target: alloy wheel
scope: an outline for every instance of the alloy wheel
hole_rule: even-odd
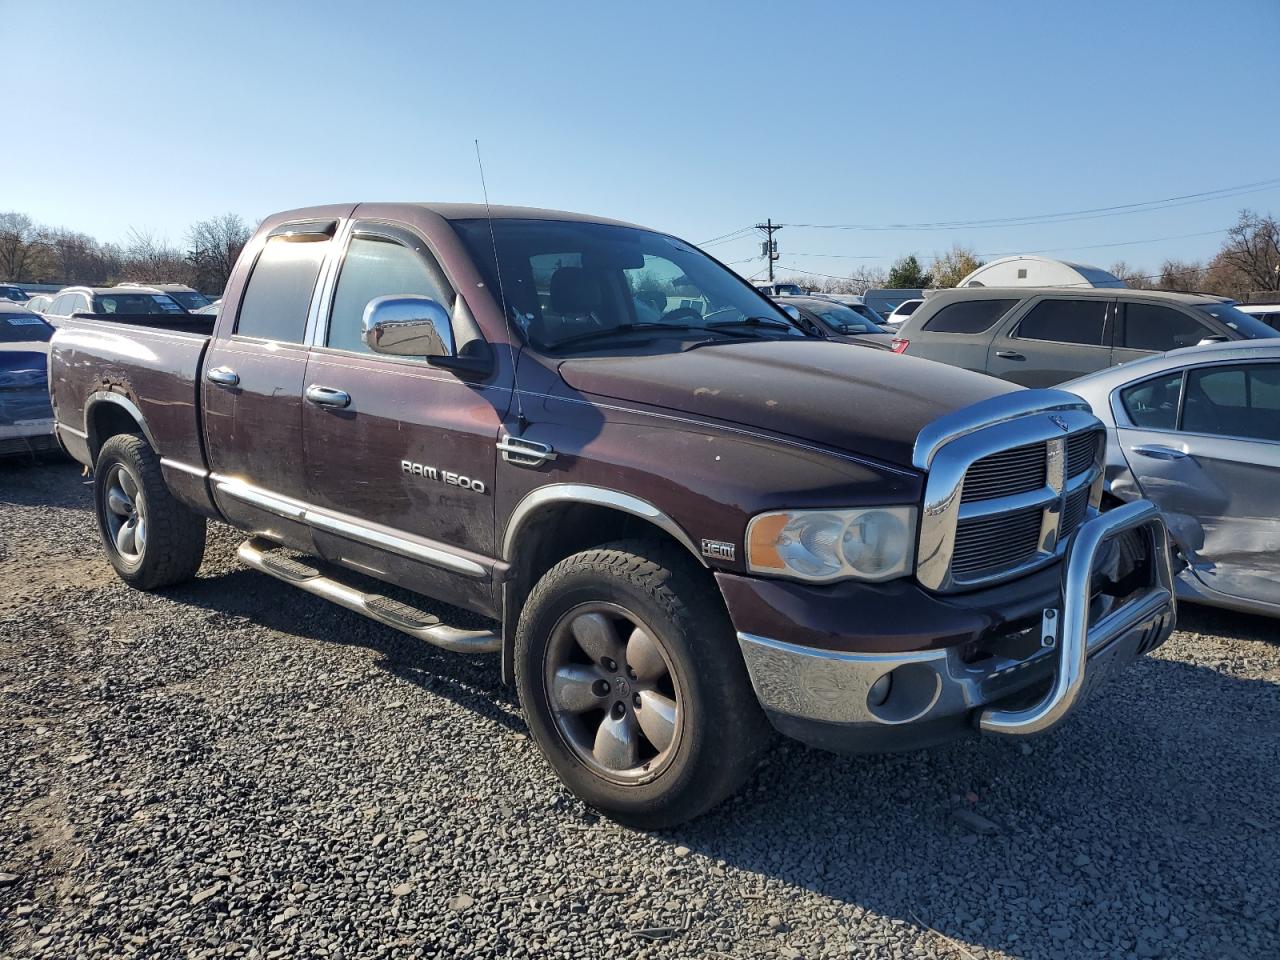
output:
[[[605,779],[629,783],[652,779],[662,772],[675,754],[682,730],[682,690],[671,659],[659,635],[632,613],[617,604],[600,602],[580,605],[567,613],[555,626],[548,647],[544,680],[547,699],[560,735],[583,763]]]
[[[117,463],[110,467],[105,484],[106,509],[104,513],[108,534],[117,551],[126,562],[133,564],[141,562],[146,542],[146,520],[144,503],[137,480],[123,464]]]

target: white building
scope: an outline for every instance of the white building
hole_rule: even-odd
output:
[[[1020,255],[996,259],[976,269],[959,282],[958,287],[1018,287],[1022,286],[1045,287],[1126,287],[1125,282],[1101,268],[1032,255]]]

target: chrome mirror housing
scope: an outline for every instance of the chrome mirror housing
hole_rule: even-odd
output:
[[[449,313],[440,303],[426,296],[405,294],[379,297],[368,302],[363,314],[362,340],[373,352],[386,355],[414,357],[452,357],[456,355],[456,347]]]

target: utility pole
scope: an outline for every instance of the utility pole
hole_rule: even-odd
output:
[[[773,234],[783,228],[781,225],[773,225],[770,217],[764,224],[756,224],[755,228],[765,232],[767,239],[761,244],[762,255],[767,256],[768,266],[768,278],[771,285],[774,280],[774,264],[779,258],[777,243],[773,239]]]

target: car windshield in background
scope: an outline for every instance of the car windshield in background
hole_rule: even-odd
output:
[[[9,286],[0,286],[0,298],[7,299],[16,302],[24,302],[29,299],[29,295],[20,288]]]
[[[125,293],[100,294],[94,297],[94,313],[106,314],[137,315],[180,314],[184,312],[181,306],[167,294]]]
[[[672,338],[673,345],[682,339],[762,339],[805,335],[790,319],[739,277],[690,245],[673,237],[632,227],[588,222],[526,219],[498,219],[491,222],[483,219],[454,220],[452,224],[475,261],[481,265],[492,291],[499,293],[493,253],[496,244],[501,268],[502,292],[512,317],[533,344],[548,349],[590,350],[626,340]]]
[[[1242,334],[1246,339],[1271,338],[1280,336],[1280,331],[1269,326],[1258,318],[1242,311],[1231,305],[1221,303],[1195,304],[1195,308]]]
[[[884,332],[880,327],[862,316],[853,308],[845,305],[835,304],[827,305],[810,305],[809,309],[815,313],[827,324],[841,334],[847,334],[880,333]]]
[[[49,341],[53,328],[41,318],[33,314],[16,313],[0,312],[0,343],[9,343],[43,341]]]
[[[189,291],[171,291],[167,294],[175,300],[184,308],[189,311],[198,309],[207,305],[211,302],[209,298],[199,292]]]

